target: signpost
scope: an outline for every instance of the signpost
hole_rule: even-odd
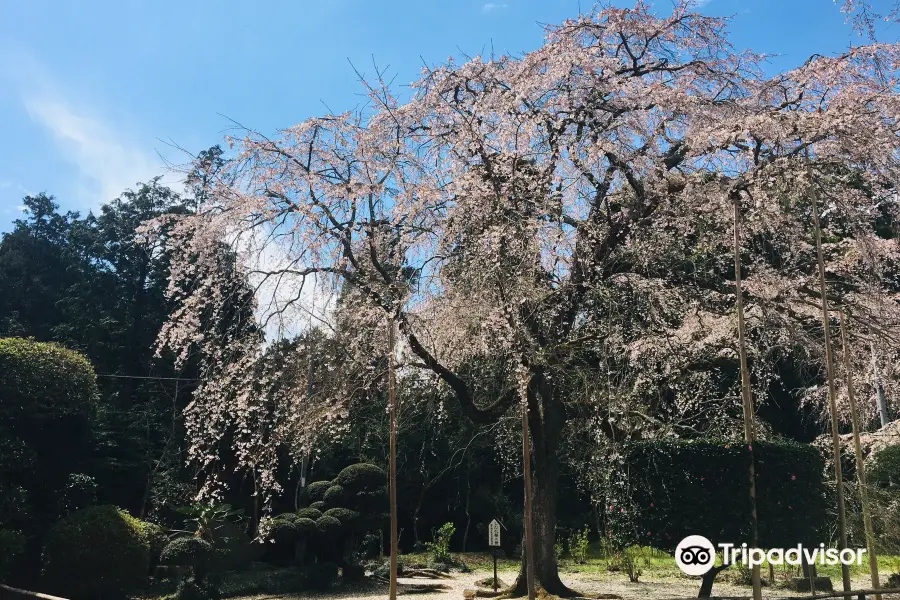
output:
[[[501,526],[498,520],[494,518],[489,525],[488,531],[489,535],[489,545],[492,549],[493,553],[493,565],[494,579],[493,588],[495,592],[499,589],[497,574],[497,549],[501,546],[500,535],[500,530]]]

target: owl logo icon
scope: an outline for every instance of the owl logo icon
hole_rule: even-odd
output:
[[[711,541],[702,536],[693,535],[685,538],[676,546],[675,557],[676,564],[685,574],[693,576],[700,576],[705,574],[713,567],[716,557],[715,549]]]

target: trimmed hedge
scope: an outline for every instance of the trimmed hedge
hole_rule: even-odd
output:
[[[323,515],[321,511],[314,508],[308,507],[310,508],[303,508],[297,511],[296,514],[298,518],[306,518],[311,519],[314,521]]]
[[[159,564],[161,555],[163,551],[169,543],[169,538],[165,529],[159,525],[151,522],[142,521],[138,521],[143,536],[148,545],[150,561],[151,566]]]
[[[312,503],[323,501],[325,493],[333,484],[331,481],[317,481],[309,484],[305,489],[305,497]]]
[[[749,494],[749,471],[751,451],[741,442],[660,439],[627,444],[623,449],[620,468],[616,469],[610,483],[606,512],[609,535],[613,542],[622,547],[635,544],[649,546],[672,553],[679,542],[688,535],[703,535],[713,542],[752,543],[752,515]],[[823,478],[824,466],[820,453],[811,446],[788,442],[757,442],[754,446],[760,546],[764,548],[791,547],[800,543],[811,548],[827,540],[827,489]]]
[[[328,508],[341,507],[346,502],[347,496],[343,487],[339,485],[333,485],[328,488],[324,495],[323,500]]]
[[[360,513],[346,508],[337,507],[325,511],[324,516],[332,517],[336,519],[340,522],[344,529],[350,530],[355,528],[360,522]]]
[[[212,545],[207,541],[197,537],[190,536],[175,539],[166,546],[160,556],[160,561],[165,564],[191,567],[196,577],[201,578],[209,569],[213,561],[214,553]]]
[[[147,583],[149,568],[149,547],[142,531],[141,522],[114,506],[94,506],[74,513],[62,519],[52,526],[47,535],[42,558],[43,565],[42,574],[43,587],[48,592],[71,598],[94,598],[100,596],[119,595],[129,590],[141,588]]]
[[[318,501],[311,503],[309,508],[312,508],[320,511],[320,512],[326,509],[327,507],[325,502],[323,501]]]
[[[359,463],[348,466],[341,471],[335,480],[335,482],[351,492],[362,490],[370,490],[384,486],[387,479],[385,471],[375,465],[367,463]]]

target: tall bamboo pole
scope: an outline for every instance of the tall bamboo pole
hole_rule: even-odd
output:
[[[741,244],[741,228],[740,195],[739,191],[733,191],[730,196],[733,204],[734,216],[734,257],[736,300],[736,308],[738,319],[738,331],[739,353],[741,373],[741,389],[743,410],[744,436],[750,452],[750,465],[749,469],[750,485],[750,493],[753,528],[753,546],[758,548],[758,522],[756,490],[755,459],[753,449],[753,444],[755,436],[754,413],[752,401],[749,370],[747,363],[744,314],[742,288],[740,250]],[[751,574],[751,578],[754,600],[762,600],[760,565],[754,565]]]
[[[528,375],[523,373],[520,377],[520,390],[522,401],[522,441],[523,463],[524,493],[524,525],[525,535],[523,551],[525,555],[526,568],[525,572],[528,596],[528,600],[535,600],[536,593],[535,586],[535,566],[533,529],[532,488],[530,436],[528,417]]]
[[[858,414],[853,383],[851,362],[845,315],[843,311],[839,311],[844,367],[847,386],[847,393],[850,406],[857,474],[857,480],[859,485],[870,570],[872,589],[880,589],[880,582],[872,521],[869,502],[865,470],[859,434]],[[881,600],[881,594],[875,594],[875,600]]]
[[[810,185],[813,221],[814,225],[820,288],[822,317],[825,343],[829,401],[834,467],[835,471],[839,525],[839,551],[847,548],[847,536],[846,517],[841,460],[840,442],[837,422],[838,417],[837,410],[834,368],[830,329],[830,321],[825,278],[825,269],[821,238],[821,231],[818,210],[818,195],[811,169],[807,161],[807,170]],[[848,565],[841,563],[843,591],[851,591],[850,573]]]
[[[396,460],[397,440],[397,415],[396,378],[394,361],[395,345],[395,324],[392,317],[389,322],[388,347],[389,345],[388,368],[389,437],[389,491],[390,513],[390,572],[389,595],[390,600],[396,600],[397,595],[398,556],[399,552],[398,543],[397,484]]]

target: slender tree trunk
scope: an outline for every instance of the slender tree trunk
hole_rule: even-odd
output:
[[[397,412],[396,383],[394,366],[395,336],[393,319],[389,320],[388,395],[390,425],[389,456],[389,491],[390,513],[390,571],[389,600],[396,600],[397,592],[398,556],[399,552],[398,533],[397,494],[396,453],[397,429]]]
[[[880,419],[881,427],[885,427],[889,422],[889,417],[886,403],[884,387],[878,366],[877,356],[874,341],[870,345],[870,349],[872,360],[874,382],[874,386],[876,390],[876,401]]]
[[[812,209],[819,276],[824,337],[825,342],[829,405],[831,420],[831,428],[839,522],[839,551],[847,548],[847,536],[845,502],[844,496],[839,433],[833,356],[830,329],[830,321],[825,278],[825,269],[821,238],[821,230],[818,212],[817,191],[811,170],[807,164],[808,173],[810,177]],[[848,564],[841,564],[843,591],[851,591],[851,584]]]
[[[858,416],[852,375],[852,371],[845,313],[839,311],[844,366],[848,397],[850,407],[857,475],[864,522],[864,526],[870,570],[872,588],[877,590],[881,588],[876,553],[872,521],[869,502],[864,462],[860,442]],[[881,594],[875,594],[875,600],[881,600]]]
[[[710,598],[714,582],[717,575],[722,571],[728,568],[731,565],[721,565],[719,566],[715,566],[702,576],[701,585],[700,589],[698,593],[698,598]]]
[[[756,492],[755,458],[753,446],[755,436],[754,413],[752,401],[749,370],[747,362],[740,257],[741,237],[740,193],[734,190],[731,197],[734,210],[734,250],[736,301],[736,307],[738,318],[739,355],[740,359],[742,401],[745,439],[750,452],[750,464],[749,469],[751,506],[753,529],[753,546],[758,548],[758,520]],[[754,600],[762,600],[761,587],[760,565],[753,565],[751,575]],[[705,577],[702,588],[706,583]],[[712,581],[709,585],[711,591]]]
[[[466,525],[463,536],[461,552],[465,553],[467,550],[467,542],[470,531],[471,523],[471,514],[470,510],[471,490],[470,474],[471,466],[467,459],[466,478],[466,496],[465,503]]]

